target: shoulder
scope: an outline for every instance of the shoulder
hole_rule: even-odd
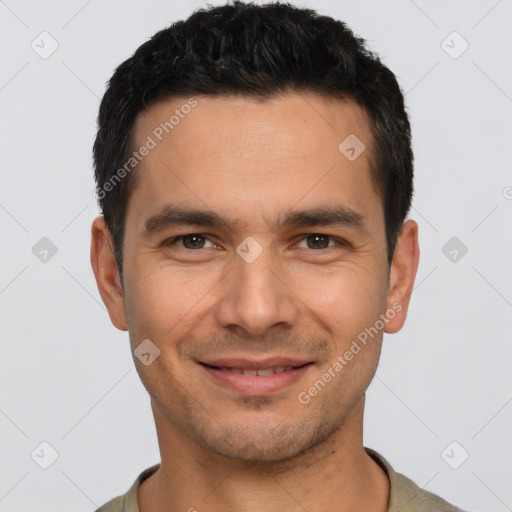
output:
[[[139,512],[137,497],[139,487],[143,481],[154,473],[159,469],[160,464],[156,464],[141,472],[134,481],[127,493],[116,497],[106,503],[96,510],[96,512]]]
[[[97,512],[124,512],[125,495],[121,495],[109,501],[95,511]]]
[[[404,475],[395,471],[383,456],[371,449],[365,447],[366,452],[383,468],[387,475],[390,482],[390,495],[388,508],[388,512],[396,512],[406,510],[409,512],[464,512],[463,510],[446,501],[438,496],[417,486],[414,482]]]

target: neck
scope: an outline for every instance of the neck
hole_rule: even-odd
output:
[[[377,512],[387,512],[389,496],[389,482],[385,473],[375,461],[365,452],[362,440],[363,399],[353,409],[343,426],[328,439],[313,449],[290,460],[277,463],[252,463],[232,459],[213,453],[200,445],[171,423],[162,411],[153,402],[153,406],[161,455],[160,469],[141,484],[138,494],[140,512],[165,512],[190,511],[227,512],[243,510],[249,512],[315,511],[360,512],[370,510]]]

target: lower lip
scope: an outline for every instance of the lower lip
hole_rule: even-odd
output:
[[[226,370],[220,370],[203,365],[200,366],[218,383],[240,394],[248,396],[258,396],[269,395],[280,391],[294,383],[304,375],[312,365],[309,364],[301,367],[268,376],[258,376],[239,374]]]

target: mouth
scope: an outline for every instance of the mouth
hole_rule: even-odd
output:
[[[306,363],[302,365],[296,366],[291,365],[283,366],[275,366],[267,368],[258,368],[250,367],[252,368],[232,367],[222,367],[201,363],[207,367],[216,370],[232,372],[232,373],[246,375],[255,376],[255,375],[264,377],[285,372],[288,372],[307,365],[313,363]]]
[[[259,361],[244,359],[227,359],[204,362],[200,362],[200,366],[204,369],[215,384],[238,394],[248,396],[262,396],[274,394],[290,386],[302,377],[315,364],[310,361],[303,361],[280,358]]]

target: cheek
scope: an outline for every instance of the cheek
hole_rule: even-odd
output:
[[[215,285],[222,276],[212,271],[206,272],[192,271],[188,268],[155,267],[150,270],[147,264],[142,261],[132,274],[130,291],[131,318],[134,329],[146,329],[143,335],[157,339],[181,332],[190,321],[197,317],[208,304],[209,292],[213,292]]]
[[[327,272],[320,272],[310,273],[306,284],[304,280],[296,282],[297,295],[302,299],[307,306],[309,311],[333,337],[338,352],[345,349],[358,334],[374,324],[381,313],[385,310],[386,300],[385,288],[381,280],[376,279],[374,269],[366,271],[352,267],[340,268],[336,270],[331,269]]]

